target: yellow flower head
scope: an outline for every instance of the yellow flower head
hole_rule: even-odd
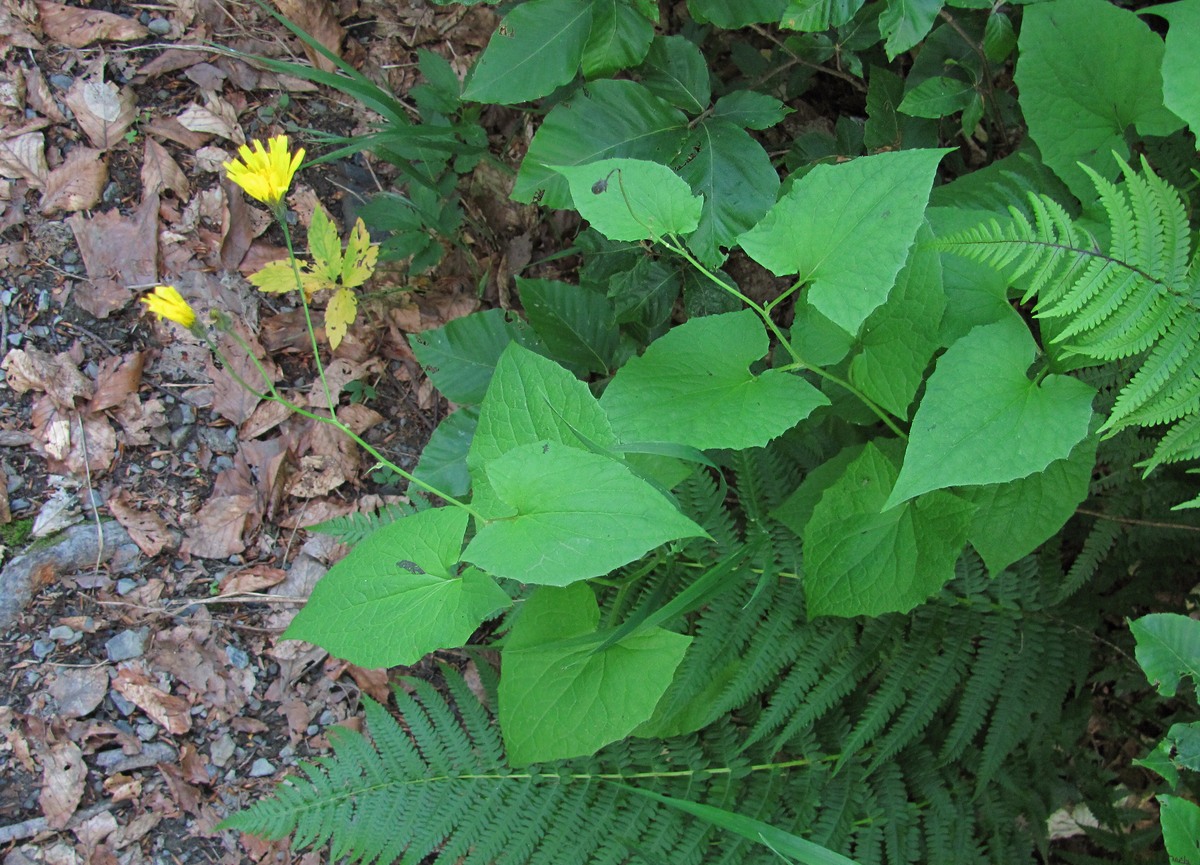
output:
[[[239,149],[240,160],[231,160],[223,164],[227,177],[243,189],[248,195],[273,208],[281,204],[294,174],[304,159],[305,150],[301,147],[293,156],[290,152],[287,135],[279,135],[270,139],[265,150],[261,141],[253,141],[253,147],[242,145]]]
[[[190,329],[196,324],[196,313],[173,286],[165,285],[160,285],[148,296],[141,298],[141,302],[146,304],[150,312],[158,315],[159,319],[168,319]]]

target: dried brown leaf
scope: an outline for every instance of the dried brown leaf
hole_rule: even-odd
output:
[[[80,748],[72,742],[62,742],[53,746],[42,759],[43,769],[42,787],[39,797],[39,804],[50,828],[61,829],[65,827],[78,806],[85,789],[86,768]]]
[[[281,13],[306,32],[332,53],[341,57],[341,44],[346,32],[338,20],[335,7],[327,0],[273,0]],[[317,68],[327,72],[335,72],[337,67],[334,63],[305,43],[303,48],[310,62]]]
[[[103,151],[119,144],[136,118],[136,95],[131,87],[118,88],[114,83],[102,81],[97,77],[86,79],[77,79],[64,96],[64,100],[74,113],[80,126],[94,147]]]
[[[135,20],[108,12],[73,7],[45,0],[38,0],[41,24],[47,38],[52,42],[71,48],[81,48],[98,41],[132,41],[142,39],[149,35],[149,31]]]
[[[36,24],[32,8],[23,3],[0,3],[0,49],[13,47],[37,50],[44,47],[35,36]]]
[[[44,151],[44,135],[40,132],[29,132],[0,141],[0,176],[25,180],[36,189],[42,189],[48,180],[49,172]]]
[[[247,495],[221,496],[211,499],[190,520],[180,552],[204,558],[222,559],[245,551],[245,543],[242,536],[255,501],[253,497]]]
[[[38,113],[55,123],[66,123],[66,117],[59,108],[45,77],[38,66],[32,65],[25,68],[26,90],[26,97],[30,106]]]
[[[180,735],[189,731],[191,726],[190,707],[186,700],[166,693],[156,686],[146,672],[132,665],[122,665],[112,683],[113,689],[140,708],[144,712],[157,724],[174,735]]]
[[[245,143],[245,135],[238,124],[237,111],[232,105],[215,94],[210,93],[206,95],[206,103],[204,107],[194,103],[182,112],[177,119],[183,127],[194,132],[214,134],[240,145]]]
[[[220,594],[224,596],[253,592],[260,592],[264,589],[281,583],[286,577],[287,573],[281,569],[262,565],[255,565],[237,572],[225,578],[220,584]]]
[[[158,217],[159,199],[157,195],[147,194],[136,212],[129,217],[124,217],[115,209],[86,218],[76,213],[66,221],[73,231],[92,285],[87,291],[75,290],[74,299],[78,305],[97,318],[103,318],[127,305],[134,293],[126,286],[154,284],[157,280],[158,248]]]
[[[146,556],[153,557],[159,554],[163,549],[174,546],[174,539],[162,518],[156,513],[141,510],[133,506],[131,498],[127,490],[120,490],[106,502],[109,511],[126,530],[133,541]]]
[[[6,70],[0,73],[0,106],[19,111],[24,110],[26,97],[26,82],[24,70],[21,66],[10,64]]]
[[[115,407],[123,403],[129,395],[136,394],[141,385],[146,356],[144,352],[133,352],[123,356],[113,356],[102,359],[99,363],[95,377],[97,386],[88,406],[88,413],[101,412]]]
[[[287,491],[290,495],[301,498],[313,498],[324,495],[344,483],[347,479],[342,460],[335,456],[310,454],[302,457],[296,472],[288,482]]]
[[[142,129],[146,132],[179,144],[190,150],[195,150],[203,146],[210,139],[210,134],[197,132],[187,129],[174,118],[156,118],[143,125]]]
[[[32,347],[28,349],[11,349],[0,366],[5,372],[8,385],[19,394],[34,390],[47,393],[56,405],[66,409],[74,408],[76,398],[89,399],[94,395],[94,386],[79,369],[69,353],[63,352],[56,356]]]
[[[79,146],[71,150],[62,164],[49,173],[41,203],[42,215],[50,215],[60,212],[74,212],[90,209],[99,202],[108,178],[108,166],[100,150]]]
[[[160,192],[164,189],[170,189],[181,201],[186,201],[189,195],[190,189],[187,179],[180,167],[162,145],[152,138],[146,137],[141,178],[143,186],[143,194],[152,194]]]
[[[65,667],[57,670],[48,685],[48,691],[57,703],[57,716],[67,718],[81,718],[87,716],[98,707],[108,693],[109,677],[106,667],[76,668]]]

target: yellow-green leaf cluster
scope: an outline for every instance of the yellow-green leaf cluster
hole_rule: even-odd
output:
[[[272,293],[286,293],[302,286],[308,300],[318,291],[328,290],[333,292],[326,309],[325,326],[331,347],[336,349],[345,335],[347,328],[357,317],[358,300],[352,289],[365,283],[374,272],[378,255],[378,244],[372,244],[362,218],[358,219],[350,233],[344,252],[335,224],[319,206],[314,212],[308,233],[308,245],[312,263],[289,260],[269,263],[248,279],[261,291]]]

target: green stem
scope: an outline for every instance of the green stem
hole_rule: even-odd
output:
[[[282,204],[274,210],[274,214],[282,229],[295,281],[301,300],[307,329],[310,339],[317,371],[331,416],[336,417],[336,406],[331,395],[320,355],[320,350],[312,320],[306,292],[301,277],[286,216],[286,209]]]
[[[267,392],[258,392],[241,377],[216,345],[210,342],[210,348],[222,363],[227,373],[240,386],[259,399],[275,401],[295,414],[333,426],[352,440],[381,464],[414,485],[436,496],[451,505],[462,509],[480,522],[487,522],[482,514],[466,503],[421,480],[392,462],[334,415],[328,416],[315,413],[292,402],[280,393],[245,340],[231,328],[229,333],[247,354],[269,387]]]
[[[847,390],[865,405],[899,438],[906,441],[908,437],[891,418],[886,411],[848,381],[804,360],[772,319],[770,313],[778,303],[800,288],[804,281],[798,280],[780,296],[766,306],[758,304],[713,273],[694,257],[683,245],[664,238],[659,238],[662,245],[681,256],[713,283],[741,301],[757,313],[772,334],[794,360],[787,368],[807,370]]]

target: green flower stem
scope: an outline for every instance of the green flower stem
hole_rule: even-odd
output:
[[[414,485],[439,498],[451,505],[462,509],[480,522],[488,522],[481,513],[466,503],[421,480],[392,462],[334,415],[328,416],[315,413],[292,402],[280,393],[249,346],[241,336],[231,329],[227,331],[247,353],[267,384],[268,392],[259,392],[242,379],[217,346],[210,341],[210,348],[221,361],[227,372],[237,384],[259,399],[275,401],[295,414],[333,426],[352,440],[381,464]]]
[[[278,208],[274,209],[274,214],[282,229],[295,281],[301,300],[307,329],[310,339],[317,371],[331,415],[336,415],[336,407],[329,388],[320,356],[320,350],[312,320],[306,293],[301,277],[286,216],[286,209],[281,203]]]
[[[900,439],[907,440],[908,436],[899,427],[885,410],[846,380],[804,360],[771,318],[771,311],[783,300],[790,296],[802,286],[803,281],[799,280],[777,298],[765,306],[759,304],[748,297],[713,273],[694,257],[683,244],[661,237],[662,245],[681,256],[706,277],[720,288],[741,301],[758,314],[772,334],[793,359],[793,363],[781,369],[800,369],[807,370],[847,390],[865,405]]]

